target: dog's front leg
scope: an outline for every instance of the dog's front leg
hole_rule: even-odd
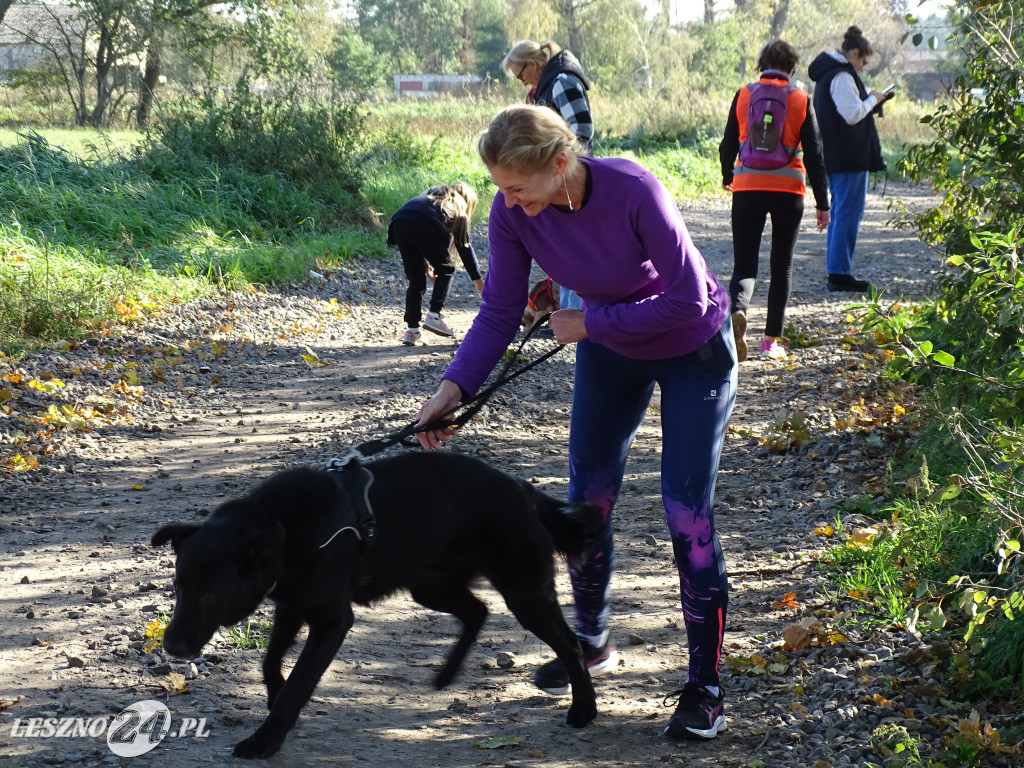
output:
[[[299,613],[279,603],[275,611],[273,626],[262,668],[264,682],[267,688],[268,704],[268,709],[272,709],[275,700],[285,682],[281,668],[283,656],[291,646],[303,623],[303,619]]]
[[[245,758],[267,758],[278,751],[286,735],[296,722],[300,711],[312,694],[319,681],[336,654],[354,620],[351,606],[347,605],[332,616],[325,611],[309,622],[309,635],[294,667],[275,697],[269,716],[252,735],[237,744],[233,751],[234,756]]]

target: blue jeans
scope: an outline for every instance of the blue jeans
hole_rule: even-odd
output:
[[[720,331],[697,352],[662,360],[638,360],[621,355],[587,339],[577,343],[573,410],[571,415],[569,501],[587,500],[598,505],[604,514],[605,532],[586,564],[570,571],[574,595],[577,633],[587,638],[603,638],[608,627],[608,593],[613,564],[612,510],[619,494],[628,451],[646,412],[656,384],[660,385],[662,446],[661,477],[662,498],[681,585],[681,598],[689,649],[689,680],[717,686],[728,596],[724,556],[714,527],[713,498],[720,455],[736,395],[737,365],[731,322],[728,318]]]
[[[831,195],[831,217],[827,232],[827,247],[826,268],[827,274],[851,275],[853,257],[859,228],[865,211],[868,177],[868,171],[862,172],[836,173],[828,175],[829,188]]]

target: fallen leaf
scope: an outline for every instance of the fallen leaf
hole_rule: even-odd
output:
[[[471,745],[481,749],[497,749],[509,746],[516,746],[526,738],[523,736],[506,736],[502,737],[496,736],[486,741],[474,740]]]
[[[807,650],[816,642],[820,642],[825,634],[825,628],[818,620],[812,617],[806,617],[795,623],[783,628],[784,650]]]
[[[159,687],[168,692],[174,694],[180,694],[187,693],[189,690],[185,682],[185,678],[182,674],[171,672],[164,678],[159,678],[156,682]]]
[[[779,600],[772,602],[771,606],[772,610],[778,610],[797,609],[799,606],[795,599],[797,595],[794,593],[787,593]]]

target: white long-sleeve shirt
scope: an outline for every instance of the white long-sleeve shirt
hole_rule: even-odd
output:
[[[832,80],[830,87],[830,94],[840,115],[849,125],[853,125],[864,119],[878,103],[877,97],[869,94],[866,99],[862,100],[853,77],[849,72],[843,71],[836,75]],[[837,53],[827,52],[829,56],[843,63],[847,61],[845,57]]]

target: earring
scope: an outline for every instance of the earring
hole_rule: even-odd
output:
[[[574,211],[570,195],[568,190],[566,178],[566,174],[563,174],[563,183],[568,202],[569,211],[572,212]]]

